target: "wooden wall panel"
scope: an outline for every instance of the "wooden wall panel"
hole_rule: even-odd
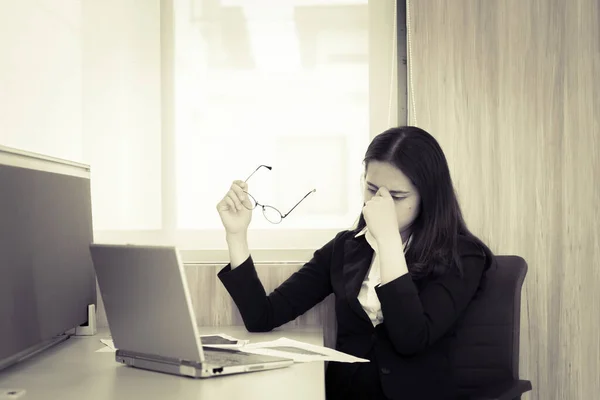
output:
[[[527,259],[529,270],[523,289],[520,376],[532,381],[535,390],[524,399],[593,399],[600,393],[600,271],[600,188],[600,2],[596,0],[453,0],[411,0],[409,6],[411,30],[412,70],[415,117],[409,121],[431,132],[440,142],[447,156],[466,220],[472,231],[486,241],[497,254],[517,254]]]

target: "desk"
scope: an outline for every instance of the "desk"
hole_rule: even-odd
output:
[[[114,352],[95,352],[104,346],[99,339],[109,337],[110,332],[105,329],[90,337],[73,337],[31,358],[0,372],[0,388],[12,388],[25,389],[27,393],[18,400],[77,400],[186,399],[218,400],[241,399],[247,400],[256,399],[325,399],[324,362],[301,363],[280,369],[205,379],[194,379],[132,368],[116,362]],[[253,342],[274,340],[282,336],[317,345],[323,345],[323,333],[320,327],[306,327],[290,329],[280,329],[267,333],[248,333],[244,327],[200,327],[200,334],[224,333]]]

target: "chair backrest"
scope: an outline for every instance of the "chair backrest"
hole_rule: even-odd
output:
[[[450,340],[451,361],[458,381],[461,394],[469,394],[476,389],[506,380],[519,379],[519,349],[521,290],[527,271],[527,264],[523,258],[516,256],[496,256],[496,261],[486,273],[484,287],[470,304],[456,326],[456,336]]]

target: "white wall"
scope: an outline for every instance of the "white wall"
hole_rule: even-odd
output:
[[[83,0],[82,14],[83,28],[83,95],[84,157],[91,166],[94,227],[95,231],[161,229],[161,79],[160,20],[160,0]]]
[[[0,0],[0,145],[16,148],[89,164],[92,168],[92,191],[95,230],[160,229],[161,192],[160,185],[161,170],[160,13],[160,0]]]
[[[80,162],[83,161],[82,126],[82,57],[81,0],[0,0],[0,145],[17,148]]]
[[[95,241],[114,241],[114,235],[103,231],[161,229],[161,91],[160,0],[83,0],[82,15],[83,48],[82,54],[83,104],[83,137],[84,159],[91,165],[94,235]],[[98,288],[98,326],[106,328],[107,322],[103,302]]]

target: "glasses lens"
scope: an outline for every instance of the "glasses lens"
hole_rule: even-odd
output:
[[[272,207],[268,206],[264,206],[263,209],[263,213],[266,219],[270,222],[276,224],[282,221],[282,217],[279,211]]]
[[[247,196],[248,199],[250,203],[250,205],[249,207],[246,201],[243,201],[242,203],[247,209],[252,210],[256,207],[257,203],[255,199],[249,193],[245,192],[244,192]]]

